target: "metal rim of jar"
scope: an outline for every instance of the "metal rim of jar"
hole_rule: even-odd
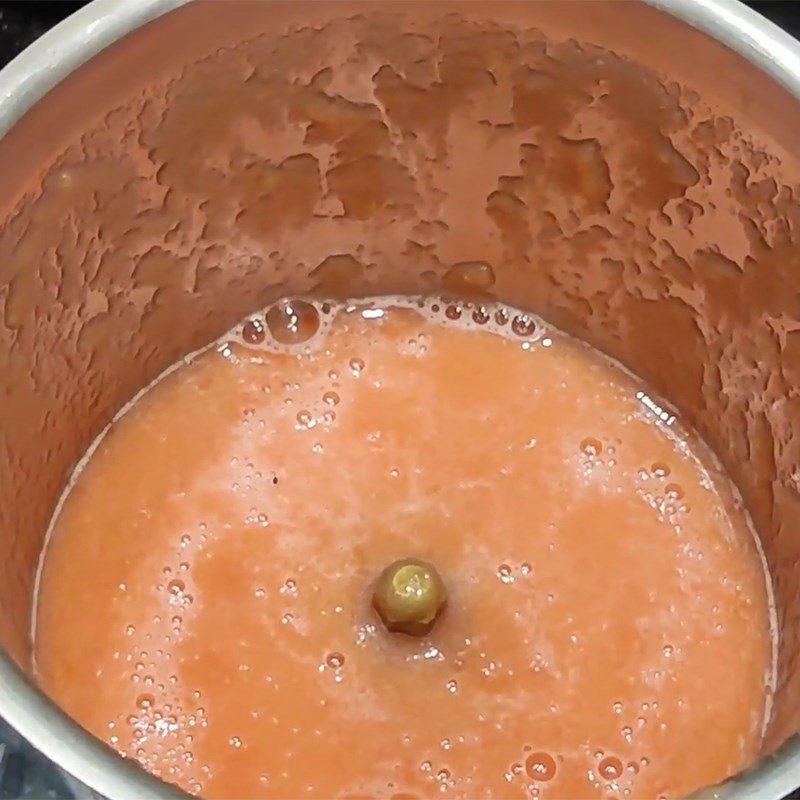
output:
[[[20,669],[0,650],[0,715],[38,750],[87,787],[112,800],[189,797],[180,790],[152,776],[123,758],[80,727],[30,682]],[[116,0],[94,0],[51,29],[0,70],[0,139],[7,133],[24,113],[65,77],[110,44],[148,22],[180,6],[189,0],[139,0],[135,3],[121,3]],[[643,0],[706,33],[740,54],[800,100],[800,43],[771,22],[737,0]],[[800,736],[796,736],[748,772],[717,787],[699,791],[694,797],[730,800],[779,800],[800,785]]]

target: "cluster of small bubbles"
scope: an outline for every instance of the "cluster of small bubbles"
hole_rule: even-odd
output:
[[[287,594],[292,596],[296,596],[298,592],[297,588],[297,584],[296,580],[292,578],[287,578],[280,589],[280,594]]]
[[[681,523],[681,516],[690,511],[690,507],[686,504],[680,504],[665,495],[653,492],[645,492],[640,492],[646,503],[662,517],[664,517],[674,528],[676,533],[680,533],[682,529]],[[689,556],[693,555],[693,551],[686,551]]]
[[[232,736],[229,740],[229,745],[237,749],[241,748],[243,745],[241,738],[237,736]]]
[[[556,773],[557,767],[555,759],[549,753],[541,751],[537,751],[530,754],[525,761],[525,772],[531,779],[540,782],[547,782],[553,779]]]
[[[500,665],[496,662],[494,660],[490,660],[485,666],[481,668],[481,674],[485,677],[490,677],[494,675],[500,669]]]
[[[450,771],[446,768],[441,768],[436,774],[436,779],[440,786],[440,791],[445,791],[447,787],[452,787],[456,783],[452,780]]]
[[[653,510],[662,518],[671,525],[676,533],[681,534],[683,527],[683,516],[690,511],[689,505],[681,502],[685,494],[683,487],[675,481],[664,485],[663,481],[670,475],[670,468],[662,462],[656,462],[649,468],[639,468],[637,475],[642,485],[635,490]],[[694,553],[690,551],[689,556],[694,557]],[[696,557],[702,558],[702,553]]]
[[[411,355],[422,356],[426,354],[428,350],[427,341],[428,343],[428,337],[423,333],[418,333],[416,336],[409,338],[401,348],[401,352],[405,355]]]
[[[523,562],[520,566],[520,575],[526,576],[530,574],[532,570],[531,565],[527,562]]]
[[[359,626],[356,631],[356,636],[355,640],[357,645],[361,646],[365,646],[370,639],[375,637],[377,633],[377,627],[372,623],[366,623]]]
[[[170,595],[170,605],[177,606],[186,607],[192,604],[193,598],[191,594],[186,593],[185,588],[185,584],[183,580],[176,578],[167,583],[167,589]]]
[[[591,479],[597,470],[604,467],[609,470],[616,466],[616,460],[613,456],[615,449],[604,445],[600,439],[590,436],[583,439],[579,445],[580,459],[580,466],[584,479]],[[608,472],[604,471],[599,475],[607,476]]]
[[[550,665],[547,660],[541,652],[536,652],[529,664],[529,668],[536,674],[548,669]]]
[[[295,616],[290,612],[286,612],[281,618],[282,624],[287,625],[293,622]]]
[[[445,684],[445,688],[448,693],[453,694],[458,694],[458,682],[454,679],[449,679]]]
[[[257,525],[264,528],[269,527],[269,520],[268,515],[262,512],[258,512],[256,508],[251,508],[245,520],[245,524],[249,526]]]
[[[365,367],[365,363],[363,359],[359,358],[354,358],[349,361],[349,366],[352,373],[354,377],[359,377],[364,369]]]
[[[445,655],[439,648],[433,645],[428,645],[422,653],[421,656],[423,660],[432,661],[441,661],[445,660]],[[416,660],[416,657],[411,657],[415,660]]]
[[[635,397],[661,421],[667,425],[671,425],[675,422],[676,417],[660,405],[643,391],[638,391]]]
[[[303,409],[297,413],[296,418],[297,425],[295,427],[296,430],[310,429],[316,426],[317,422],[314,416],[310,411]]]

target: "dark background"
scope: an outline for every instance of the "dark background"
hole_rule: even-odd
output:
[[[72,797],[56,768],[26,744],[0,720],[0,800],[59,800]],[[0,1],[0,67],[55,24],[86,3],[72,0],[52,0],[48,3],[37,0],[18,0],[11,2]],[[800,40],[800,0],[751,0],[748,4]],[[800,789],[790,797],[800,800]],[[118,2],[135,2],[138,0],[118,0]]]
[[[14,0],[10,2],[0,0],[0,67],[55,24],[85,4],[85,2],[72,0]],[[800,38],[800,0],[744,0],[747,4],[785,29],[797,38]],[[121,2],[136,2],[136,0],[117,0]]]

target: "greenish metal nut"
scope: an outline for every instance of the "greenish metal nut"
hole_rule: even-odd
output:
[[[376,582],[373,597],[373,605],[387,629],[391,632],[399,632],[414,636],[421,636],[429,633],[447,603],[447,590],[436,568],[424,561],[409,558],[396,561],[384,569]]]

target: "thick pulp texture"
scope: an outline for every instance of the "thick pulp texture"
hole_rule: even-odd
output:
[[[496,305],[391,299],[359,306],[280,306],[240,324],[228,337],[165,375],[114,422],[79,470],[57,516],[42,567],[35,638],[38,676],[51,696],[92,732],[163,778],[210,797],[673,797],[722,779],[755,760],[765,720],[772,663],[770,604],[762,561],[742,510],[707,451],[623,369],[529,316]],[[388,563],[408,556],[434,563],[448,588],[448,605],[430,633],[421,639],[387,632],[370,604],[373,582]]]

